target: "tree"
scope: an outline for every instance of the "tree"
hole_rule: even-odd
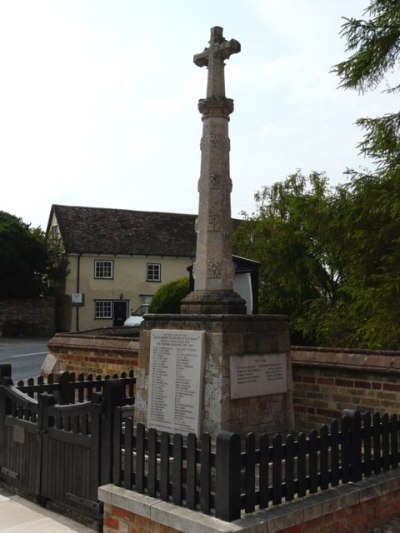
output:
[[[32,228],[16,216],[0,211],[0,298],[25,298],[42,296],[48,293],[51,282],[65,277],[66,269],[65,256],[56,244],[46,240],[45,236],[40,228]]]
[[[251,216],[245,215],[245,222],[239,226],[234,235],[234,248],[237,253],[261,261],[259,303],[261,312],[287,314],[290,320],[292,333],[292,342],[315,342],[318,328],[318,316],[311,318],[311,302],[318,301],[328,307],[334,305],[338,297],[338,290],[342,276],[337,247],[338,228],[335,222],[337,218],[334,203],[336,194],[328,188],[326,176],[315,172],[306,178],[299,171],[282,182],[275,183],[272,187],[265,187],[255,195],[257,206],[256,212]],[[309,321],[306,328],[304,318],[307,312]]]
[[[346,223],[352,230],[347,239],[347,263],[352,266],[348,268],[345,288],[351,299],[350,311],[362,316],[354,332],[357,339],[371,347],[400,347],[400,311],[397,302],[400,295],[400,138],[400,113],[393,113],[374,118],[360,118],[357,122],[365,131],[364,139],[359,145],[361,153],[370,158],[374,164],[374,170],[370,172],[349,171],[350,182],[342,188],[352,199],[346,212]],[[347,40],[347,51],[351,54],[348,59],[336,65],[335,70],[341,80],[341,86],[346,89],[356,89],[363,93],[367,90],[375,89],[398,64],[400,53],[400,3],[396,0],[372,0],[364,13],[366,20],[347,19],[342,29],[342,34]],[[387,92],[399,92],[400,86],[395,84],[386,89]],[[359,260],[350,260],[351,256]]]
[[[346,22],[342,27],[341,35],[347,39],[347,51],[353,54],[348,59],[336,65],[336,72],[341,78],[341,85],[345,88],[356,88],[362,91],[372,88],[376,88],[387,72],[395,67],[400,53],[400,5],[398,0],[371,0],[370,4],[363,13],[371,17],[367,20],[350,18],[345,18]],[[399,90],[399,85],[388,90]]]
[[[149,313],[165,313],[180,314],[180,305],[181,301],[189,292],[189,277],[184,277],[162,285],[156,292],[149,307]]]
[[[43,237],[46,248],[47,255],[46,270],[46,286],[44,289],[47,294],[55,295],[59,292],[60,286],[63,288],[68,268],[68,259],[63,246],[61,238],[50,238],[41,233],[42,239]]]
[[[23,223],[21,219],[0,210],[0,248],[2,252],[0,256],[0,297],[34,297],[39,295],[42,289],[42,278],[46,269],[46,249],[41,240],[38,236],[37,232],[32,231],[28,225]]]
[[[365,138],[360,144],[360,151],[372,160],[375,169],[369,172],[348,171],[349,182],[330,191],[325,175],[313,173],[307,179],[298,172],[284,181],[265,188],[255,195],[258,206],[256,213],[246,219],[235,235],[236,252],[261,261],[260,278],[260,308],[262,312],[282,312],[289,315],[293,342],[299,341],[326,346],[341,346],[365,348],[400,348],[400,342],[400,198],[400,115],[395,113],[375,118],[360,118],[357,123],[365,130]],[[347,39],[350,58],[334,67],[344,88],[355,88],[361,92],[377,87],[386,73],[397,65],[400,52],[400,2],[396,0],[373,0],[365,13],[371,17],[367,20],[346,19],[342,33]],[[400,86],[393,85],[388,91],[398,91]]]
[[[333,189],[328,187],[324,174],[313,173],[307,178],[298,172],[285,180],[264,188],[256,194],[257,208],[251,217],[245,214],[245,220],[234,233],[234,252],[260,261],[260,311],[267,313],[283,313],[289,316],[293,343],[356,348],[396,348],[399,344],[400,311],[398,304],[400,279],[399,230],[399,218],[385,217],[374,191],[367,191],[363,183],[360,191],[353,182]]]
[[[341,81],[340,86],[346,89],[356,89],[363,93],[368,90],[377,88],[384,79],[388,72],[392,72],[398,64],[400,53],[400,3],[396,0],[372,0],[364,15],[369,15],[369,20],[348,18],[342,28],[341,35],[347,39],[347,51],[351,54],[348,59],[336,65],[334,69]],[[381,176],[383,172],[398,171],[400,162],[400,113],[394,113],[375,118],[360,118],[357,122],[366,132],[364,139],[360,144],[361,152],[368,156],[377,164],[378,172],[377,177]],[[400,85],[396,84],[387,88],[386,92],[392,93],[400,91]]]

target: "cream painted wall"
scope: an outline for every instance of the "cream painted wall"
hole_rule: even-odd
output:
[[[187,268],[192,264],[192,258],[148,256],[110,256],[106,255],[96,256],[87,254],[80,256],[75,255],[69,256],[69,272],[66,282],[66,294],[70,296],[74,293],[79,292],[85,295],[84,305],[78,308],[72,307],[70,331],[84,330],[102,327],[108,327],[113,325],[113,319],[95,319],[95,300],[119,300],[121,295],[123,300],[128,301],[128,315],[136,311],[143,302],[143,295],[153,295],[162,284],[184,276],[188,276]],[[94,279],[94,266],[95,260],[111,260],[114,264],[114,279]],[[157,263],[161,265],[161,282],[146,282],[147,263]],[[78,281],[78,270],[79,272],[79,284]]]

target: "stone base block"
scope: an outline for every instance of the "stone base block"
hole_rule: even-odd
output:
[[[270,434],[292,431],[294,427],[293,405],[292,401],[293,385],[291,366],[289,329],[286,317],[279,315],[207,315],[146,315],[141,330],[140,349],[136,374],[137,380],[137,388],[135,406],[135,422],[141,422],[147,425],[147,415],[149,380],[149,370],[152,330],[183,330],[204,332],[205,341],[204,372],[202,382],[200,418],[201,432],[209,432],[214,439],[221,430],[233,431],[243,437],[250,431],[258,434],[265,432]],[[251,390],[251,379],[257,379],[259,369],[268,366],[271,360],[274,364],[278,355],[286,364],[284,392],[276,392],[276,387],[268,391],[268,383],[262,395],[258,389]],[[244,369],[238,379],[245,380],[250,391],[247,397],[232,397],[231,369],[233,368],[231,356],[235,356],[236,366],[239,361]],[[256,359],[259,366],[253,364]]]
[[[205,291],[195,290],[188,295],[181,303],[181,314],[246,314],[246,302],[242,297],[233,291]]]

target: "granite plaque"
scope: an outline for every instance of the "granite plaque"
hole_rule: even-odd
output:
[[[277,354],[230,356],[230,387],[231,399],[245,398],[250,397],[283,393],[287,393],[287,357],[285,353]]]
[[[193,433],[200,434],[200,413],[202,394],[204,355],[204,331],[172,330],[159,330],[155,329],[151,331],[147,425],[161,431],[175,432],[184,434]]]

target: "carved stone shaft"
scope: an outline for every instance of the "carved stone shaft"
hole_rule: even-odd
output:
[[[202,115],[203,131],[201,142],[201,173],[198,185],[199,195],[199,212],[196,226],[197,238],[196,260],[194,266],[195,290],[183,301],[181,312],[218,313],[245,313],[245,301],[233,291],[234,271],[231,246],[232,226],[230,196],[232,187],[229,164],[230,143],[228,133],[229,116],[233,109],[233,100],[225,97],[224,68],[224,60],[240,50],[240,43],[235,40],[228,41],[222,37],[222,28],[214,27],[211,31],[210,46],[201,53],[194,56],[195,65],[208,67],[207,97],[199,101],[198,109]]]
[[[194,269],[195,277],[195,289],[200,290],[233,290],[233,272],[232,253],[230,238],[232,230],[230,202],[231,182],[229,171],[229,160],[228,115],[223,115],[211,105],[209,108],[206,101],[202,103],[202,109],[206,112],[203,116],[203,136],[201,144],[201,174],[199,182],[199,209],[197,225],[197,241],[196,260]],[[215,110],[219,114],[214,114]]]

